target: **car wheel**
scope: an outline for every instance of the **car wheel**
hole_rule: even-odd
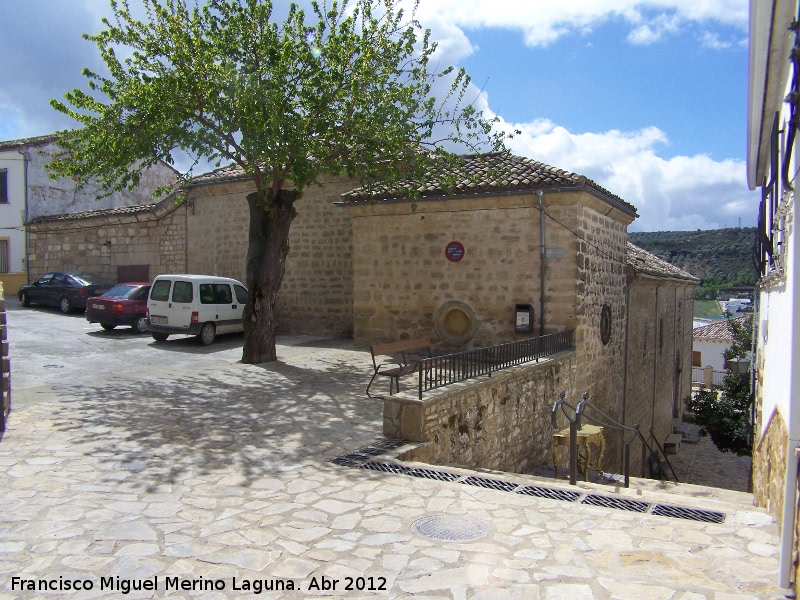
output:
[[[59,307],[62,313],[67,314],[72,310],[72,305],[68,297],[62,296],[59,302]]]
[[[212,323],[207,323],[203,325],[200,333],[198,335],[198,340],[200,344],[206,346],[210,345],[214,342],[216,334],[215,327]]]
[[[101,327],[105,330],[109,330],[108,331],[115,329],[116,325],[107,323],[101,323]]]
[[[23,307],[28,307],[30,304],[30,300],[27,292],[22,292],[20,295],[20,302]]]
[[[159,332],[152,332],[152,336],[155,341],[157,342],[161,342],[166,341],[169,335],[170,334]]]
[[[136,321],[133,327],[134,331],[138,333],[147,333],[147,320],[145,316],[140,316]]]

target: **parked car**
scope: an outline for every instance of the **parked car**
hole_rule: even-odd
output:
[[[85,309],[87,298],[94,296],[99,296],[111,287],[113,283],[109,278],[100,275],[85,273],[74,273],[52,272],[44,275],[34,283],[20,286],[18,294],[20,303],[25,307],[34,304],[48,305],[59,307],[62,313],[68,313],[75,309]]]
[[[99,323],[104,330],[112,330],[118,326],[129,326],[139,333],[147,333],[146,319],[147,299],[151,283],[134,283],[118,284],[100,296],[88,298],[86,309],[86,319],[91,323]]]
[[[213,343],[217,334],[243,331],[243,312],[247,299],[247,290],[241,282],[233,279],[204,275],[184,275],[158,275],[153,282],[147,304],[147,327],[156,341],[165,341],[170,334],[196,335],[200,344],[209,345]]]

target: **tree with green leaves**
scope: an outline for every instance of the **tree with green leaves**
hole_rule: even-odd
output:
[[[243,362],[252,364],[276,360],[274,306],[289,252],[289,228],[295,216],[295,203],[309,186],[317,185],[322,176],[348,175],[364,184],[421,175],[436,162],[456,160],[442,145],[458,145],[471,151],[503,149],[504,135],[465,98],[470,81],[463,69],[432,70],[430,65],[436,46],[415,19],[417,4],[408,16],[394,0],[357,0],[329,5],[312,2],[310,15],[292,3],[283,22],[274,21],[271,0],[208,0],[190,5],[186,0],[140,0],[147,18],[138,20],[126,0],[111,0],[112,18],[103,20],[104,31],[84,38],[96,44],[109,72],[103,74],[84,69],[89,91],[75,89],[51,104],[80,123],[76,130],[59,132],[60,153],[51,164],[54,175],[70,175],[81,183],[93,177],[111,191],[137,185],[141,172],[161,159],[171,164],[175,149],[216,162],[236,163],[252,180],[254,191],[247,196],[250,220],[246,269],[249,294],[244,318],[245,330]],[[437,100],[432,91],[444,82],[444,92]]]
[[[725,375],[722,385],[701,389],[686,401],[687,410],[694,414],[693,422],[701,426],[700,435],[709,435],[717,448],[723,452],[732,452],[739,456],[748,456],[752,454],[752,411],[753,399],[749,376],[729,372]],[[752,315],[742,319],[729,319],[728,323],[733,337],[733,343],[723,354],[726,361],[746,358],[752,349],[752,333],[753,319]]]

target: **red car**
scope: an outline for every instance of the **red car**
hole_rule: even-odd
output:
[[[147,299],[151,283],[122,283],[115,286],[100,296],[89,298],[86,305],[86,319],[91,323],[99,323],[103,329],[111,330],[118,326],[129,326],[139,333],[147,333],[146,317]]]

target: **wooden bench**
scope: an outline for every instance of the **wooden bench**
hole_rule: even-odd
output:
[[[427,338],[421,338],[382,344],[375,344],[370,346],[374,371],[366,390],[367,396],[380,399],[380,396],[374,396],[369,393],[370,387],[378,376],[388,377],[390,382],[389,394],[400,392],[399,381],[401,377],[417,372],[419,365],[420,356],[423,352],[428,355],[422,358],[433,358],[431,341]],[[389,357],[392,362],[379,362],[379,357]],[[406,354],[416,350],[415,355]]]

